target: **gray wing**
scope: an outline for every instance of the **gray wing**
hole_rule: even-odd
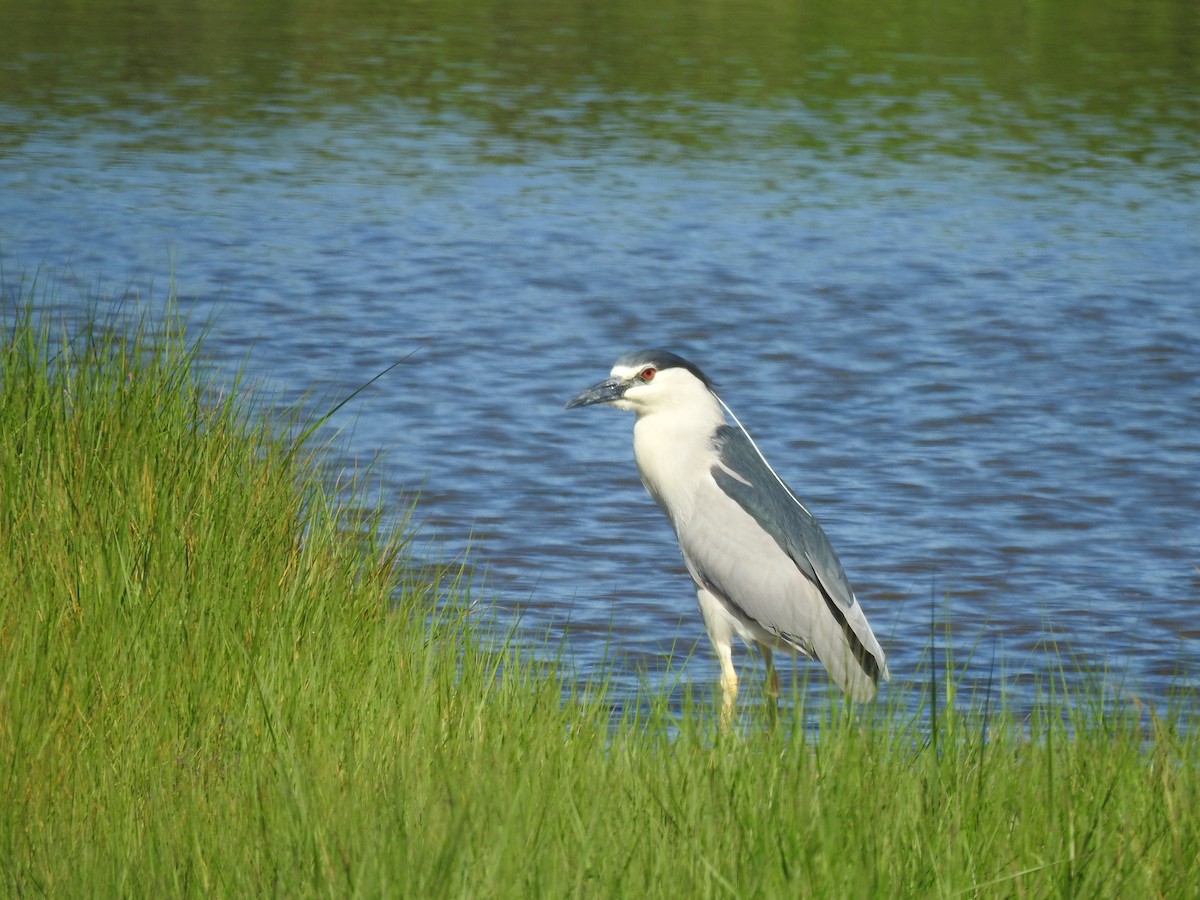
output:
[[[754,617],[775,633],[811,647],[841,685],[864,675],[873,683],[888,676],[884,655],[859,605],[838,558],[821,526],[773,471],[743,430],[726,425],[719,428],[713,439],[720,461],[710,469],[715,485],[766,531],[820,598],[823,611],[812,610],[807,617],[807,634],[788,634],[787,621],[797,621],[795,614],[778,607],[778,602],[750,603],[761,611]],[[846,656],[847,649],[854,660],[840,666],[833,657]],[[846,666],[859,668],[862,673],[846,672]],[[782,592],[795,601],[795,590]]]

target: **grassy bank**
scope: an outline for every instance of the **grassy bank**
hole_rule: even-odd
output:
[[[237,397],[212,398],[177,327],[108,332],[93,324],[59,341],[22,315],[8,315],[0,360],[0,892],[10,896],[52,895],[739,896],[1192,896],[1200,882],[1200,739],[1194,726],[1161,721],[1136,708],[1106,713],[1094,698],[1058,697],[1035,719],[1018,722],[1002,710],[942,712],[932,741],[926,716],[831,712],[815,734],[748,721],[737,735],[720,733],[708,694],[672,713],[650,697],[639,714],[611,728],[603,693],[573,701],[549,670],[512,651],[490,651],[472,633],[463,594],[430,617],[439,588],[407,576],[404,539],[336,501],[347,492],[324,482],[312,450],[268,426]]]

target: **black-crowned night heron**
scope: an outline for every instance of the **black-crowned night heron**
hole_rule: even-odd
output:
[[[731,659],[734,636],[760,649],[766,662],[769,694],[777,697],[778,683],[772,664],[772,648],[818,658],[841,689],[855,701],[868,701],[875,696],[878,681],[889,677],[884,656],[823,529],[768,463],[699,367],[666,350],[646,350],[623,355],[613,366],[610,377],[573,397],[566,409],[600,403],[635,412],[634,452],[641,480],[675,530],[688,569],[696,585],[699,607],[720,663],[725,714],[732,711],[739,681]]]

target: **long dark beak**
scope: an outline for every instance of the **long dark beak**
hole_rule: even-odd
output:
[[[564,405],[565,410],[600,403],[607,403],[621,398],[629,386],[629,382],[615,378],[609,378],[588,388],[577,395]]]

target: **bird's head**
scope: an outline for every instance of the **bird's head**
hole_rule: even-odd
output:
[[[639,416],[659,410],[685,408],[692,404],[703,404],[706,409],[714,403],[711,381],[694,364],[667,350],[656,349],[631,352],[616,360],[608,378],[582,391],[566,404],[565,409],[597,404],[635,411]]]

